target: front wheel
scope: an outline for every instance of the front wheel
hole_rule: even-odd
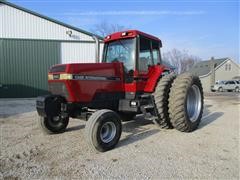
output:
[[[93,113],[88,120],[86,124],[85,131],[86,138],[91,147],[97,150],[98,151],[103,152],[108,150],[113,149],[118,142],[120,138],[122,131],[122,126],[120,117],[114,112],[110,110],[104,109],[103,110],[99,110]]]
[[[188,73],[184,73],[186,74],[179,75],[173,83],[172,87],[170,91],[169,104],[169,108],[170,120],[172,124],[177,130],[185,132],[190,132],[196,129],[200,123],[203,111],[203,91],[201,83],[199,78]]]
[[[239,87],[236,87],[235,90],[235,92],[239,92]]]
[[[53,117],[44,117],[40,116],[39,121],[40,121],[40,125],[45,133],[49,134],[60,133],[64,132],[69,122],[69,117],[67,117],[63,118],[59,116]]]

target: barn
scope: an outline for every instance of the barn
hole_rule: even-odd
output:
[[[94,34],[42,15],[11,3],[0,0],[0,98],[11,98],[34,97],[48,93],[47,82],[47,74],[49,67],[55,64],[68,63],[83,63],[96,62],[100,60],[103,46],[102,38]]]

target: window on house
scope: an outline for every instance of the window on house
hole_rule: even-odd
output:
[[[231,71],[231,64],[228,64],[228,70]]]
[[[231,64],[225,64],[225,71],[231,71]]]

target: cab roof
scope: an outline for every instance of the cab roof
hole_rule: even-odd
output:
[[[109,35],[104,38],[104,41],[105,43],[108,42],[121,39],[133,38],[139,36],[137,35],[141,35],[150,39],[152,39],[161,43],[161,40],[157,37],[151,35],[140,31],[138,30],[127,30],[125,31],[117,32]]]

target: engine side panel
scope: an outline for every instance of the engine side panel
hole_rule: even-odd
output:
[[[70,102],[77,102],[86,103],[91,102],[96,95],[100,93],[105,93],[124,92],[123,77],[123,67],[122,63],[92,63],[88,64],[67,64],[64,74],[60,72],[49,73],[49,75],[54,75],[52,76],[57,78],[48,80],[49,86],[49,90],[54,94],[58,94],[67,96],[67,100]],[[59,86],[62,82],[63,86]],[[54,86],[56,85],[59,87]]]

